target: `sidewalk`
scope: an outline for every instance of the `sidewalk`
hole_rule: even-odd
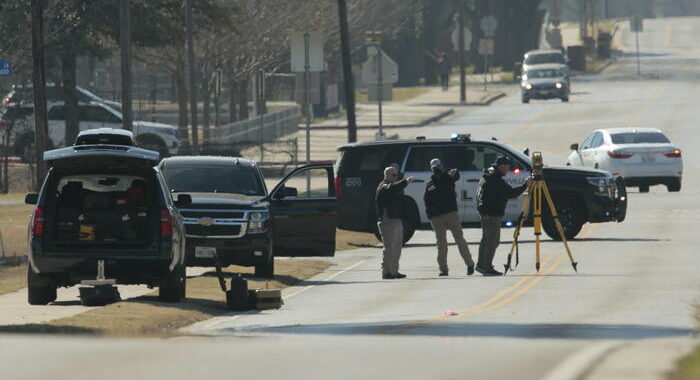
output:
[[[402,102],[383,102],[383,126],[387,137],[409,138],[411,133],[415,136],[416,128],[440,121],[454,113],[456,107],[477,106],[486,106],[503,97],[505,93],[499,90],[499,86],[488,84],[488,89],[484,91],[482,75],[469,75],[467,83],[467,102],[463,104],[459,102],[459,76],[451,76],[451,85],[448,91],[443,91],[440,86],[431,87],[427,92]],[[317,121],[311,125],[311,158],[312,162],[336,160],[337,156],[337,147],[347,142],[347,121],[344,115],[334,118]],[[357,141],[373,141],[378,130],[378,107],[376,103],[359,103],[356,107],[356,117],[358,129]],[[271,152],[266,149],[263,164],[270,165],[289,163],[289,152]],[[285,140],[298,138],[298,161],[305,162],[305,140],[306,128],[302,125],[296,135],[285,136]],[[244,157],[260,158],[259,147],[254,147],[241,152]],[[494,73],[494,80],[498,80],[497,75]]]

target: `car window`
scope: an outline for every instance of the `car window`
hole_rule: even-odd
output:
[[[630,132],[628,133],[617,133],[611,134],[611,139],[614,144],[629,144],[652,143],[670,143],[669,139],[662,133],[656,132]]]
[[[294,188],[298,191],[296,196],[287,196],[283,199],[308,198],[324,198],[333,196],[328,177],[328,171],[325,169],[307,169],[305,170],[301,170],[290,177],[285,181],[284,186],[288,188]]]
[[[548,53],[544,54],[531,54],[526,58],[524,63],[528,65],[542,64],[551,63],[559,63],[563,64],[565,61],[562,54],[556,53]]]
[[[405,152],[407,148],[407,144],[398,144],[396,145],[388,145],[364,147],[353,148],[345,150],[342,156],[339,168],[339,174],[352,176],[357,175],[361,172],[369,172],[380,173],[388,166],[392,164],[398,164],[399,166],[403,163]]]
[[[442,162],[443,166],[450,169],[455,168],[461,171],[480,171],[494,163],[499,153],[497,150],[491,147],[480,145],[447,145],[445,146],[427,146],[413,147],[410,152],[406,166],[406,171],[430,171],[429,163],[431,159],[438,158]]]
[[[79,116],[81,121],[96,122],[108,122],[111,120],[110,116],[114,116],[106,110],[98,106],[79,106]]]
[[[65,120],[65,107],[61,105],[58,105],[51,108],[48,113],[48,119],[51,120]]]
[[[595,136],[595,132],[593,133],[592,133],[585,139],[581,145],[581,149],[589,149],[591,146],[591,144]]]
[[[171,164],[165,166],[163,170],[163,174],[172,192],[228,193],[255,196],[265,196],[265,191],[257,171],[254,167],[233,165],[175,165]]]
[[[526,72],[526,77],[530,79],[547,78],[555,78],[564,76],[564,74],[561,70],[557,69],[539,69],[537,70],[530,70]]]
[[[596,148],[602,145],[603,143],[603,136],[601,132],[597,132],[592,140],[590,148]]]

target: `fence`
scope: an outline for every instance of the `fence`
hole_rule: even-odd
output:
[[[300,112],[299,107],[294,106],[287,109],[237,122],[226,124],[212,130],[211,138],[220,143],[228,143],[247,142],[254,143],[275,141],[284,136],[295,133],[299,130]]]

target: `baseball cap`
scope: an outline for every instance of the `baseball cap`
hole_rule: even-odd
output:
[[[430,167],[432,168],[438,166],[442,166],[442,165],[441,161],[437,158],[435,158],[430,161]]]
[[[511,160],[507,157],[503,156],[499,156],[501,157],[498,157],[495,163],[496,166],[505,165],[511,165]]]

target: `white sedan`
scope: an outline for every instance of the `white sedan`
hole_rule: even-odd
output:
[[[670,192],[680,192],[683,166],[681,151],[679,147],[671,142],[661,130],[650,128],[612,128],[593,131],[580,145],[576,143],[571,146],[572,151],[567,160],[567,166],[577,166],[590,167],[608,171],[615,176],[622,176],[627,186],[638,186],[641,192],[649,192],[649,186],[661,184],[665,185]]]

